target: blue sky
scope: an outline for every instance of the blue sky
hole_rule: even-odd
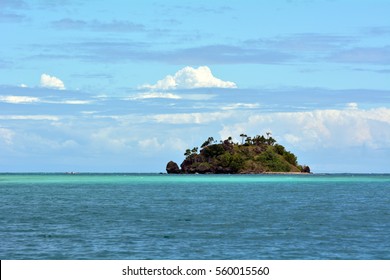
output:
[[[239,134],[258,135],[270,131],[279,143],[296,154],[300,163],[309,165],[313,172],[390,172],[390,18],[390,1],[305,0],[265,1],[151,1],[12,0],[0,0],[0,7],[0,172],[46,171],[115,172],[161,172],[169,160],[182,162],[185,149],[201,145],[210,135],[219,140],[231,136],[239,142]]]

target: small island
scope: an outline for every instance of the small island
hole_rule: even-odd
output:
[[[275,173],[310,173],[309,166],[298,164],[297,157],[283,146],[276,143],[276,139],[272,138],[271,133],[266,133],[266,136],[262,136],[249,137],[245,134],[239,135],[242,139],[241,143],[233,143],[232,138],[221,141],[215,141],[213,137],[209,137],[201,146],[200,152],[196,146],[192,149],[187,149],[184,154],[185,158],[179,168],[178,164],[172,161],[168,162],[166,168],[167,174],[252,174]]]

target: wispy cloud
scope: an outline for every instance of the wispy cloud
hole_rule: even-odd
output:
[[[75,30],[86,29],[90,31],[101,32],[134,32],[145,31],[145,26],[141,24],[134,23],[129,21],[118,20],[114,20],[110,22],[105,22],[97,20],[90,21],[70,19],[71,18],[65,18],[60,20],[52,22],[52,27],[60,29],[66,29]]]
[[[113,63],[133,61],[157,62],[178,65],[244,64],[281,64],[311,62],[325,62],[389,64],[390,46],[372,47],[356,47],[363,44],[362,36],[354,35],[346,35],[335,33],[299,33],[290,35],[249,39],[230,43],[216,44],[197,44],[187,45],[181,41],[168,48],[158,44],[151,44],[146,40],[111,40],[97,41],[91,40],[78,43],[67,43],[60,45],[54,45],[50,48],[56,52],[38,54],[36,58],[58,59],[62,58],[77,59],[94,62],[106,62]],[[119,32],[152,32],[143,25],[126,21],[115,21],[109,22],[77,20],[67,18],[51,23],[54,27],[62,29]],[[370,31],[384,37],[387,33],[388,27],[377,28]],[[41,47],[47,49],[47,44]],[[69,54],[69,49],[74,50]]]
[[[54,100],[49,98],[43,99],[38,97],[28,96],[3,95],[1,96],[0,97],[0,103],[19,104],[30,104],[35,103],[50,104],[54,104],[75,105],[85,105],[93,103],[94,100],[88,100],[72,99],[58,100]]]
[[[112,74],[104,73],[80,73],[76,74],[72,74],[71,77],[75,78],[92,79],[112,79],[113,77],[113,75]]]
[[[4,68],[8,67],[10,63],[2,59],[0,59],[0,69],[3,68]]]
[[[216,14],[227,13],[225,12],[233,11],[234,9],[226,5],[222,6],[210,7],[212,6],[200,5],[195,2],[191,5],[177,5],[173,7],[167,7],[165,8],[178,10],[183,13],[190,13],[203,14],[207,13]]]
[[[390,64],[390,46],[386,46],[382,47],[378,47],[354,48],[341,51],[335,53],[329,57],[329,60],[333,62],[344,63],[352,63],[369,64],[386,65]]]
[[[254,40],[248,40],[244,42],[254,47],[270,48],[280,50],[282,51],[303,53],[304,52],[325,52],[347,46],[358,40],[351,36],[347,36],[331,34],[311,33],[300,33],[287,36],[279,36],[272,38],[261,38]]]
[[[78,29],[87,27],[87,22],[83,20],[76,20],[67,18],[56,21],[54,21],[51,23],[54,28],[63,29]]]
[[[80,59],[85,61],[96,62],[114,63],[132,61],[148,61],[179,65],[199,65],[222,64],[281,64],[290,62],[295,60],[297,56],[286,51],[273,50],[270,48],[259,48],[236,45],[209,45],[193,47],[179,47],[169,49],[155,48],[148,43],[139,41],[87,41],[87,42],[53,45],[49,48],[56,51],[51,53],[46,53],[47,45],[37,46],[31,46],[37,50],[38,54],[28,57],[31,59]],[[71,54],[68,50],[72,50]]]
[[[262,48],[250,48],[245,46],[225,45],[207,45],[209,46],[204,46],[189,48],[178,49],[174,51],[163,53],[160,59],[166,62],[176,64],[276,64],[290,61],[296,57],[288,53]]]
[[[260,104],[258,103],[232,103],[234,104],[229,104],[221,107],[222,110],[228,110],[245,109],[255,109],[260,107]]]
[[[75,8],[79,8],[83,6],[84,5],[84,1],[64,0],[40,0],[35,2],[35,4],[37,8],[45,10],[58,11],[62,11],[66,9]]]
[[[0,22],[3,22],[8,23],[6,22],[15,23],[24,21],[28,18],[27,17],[19,12],[19,11],[28,7],[28,6],[25,1],[19,0],[1,0],[0,3]]]
[[[9,8],[10,9],[17,9],[26,8],[28,6],[26,2],[27,1],[19,0],[4,0],[0,1],[0,8],[3,9]]]
[[[43,121],[59,121],[60,119],[61,118],[55,115],[0,115],[0,120],[24,120]]]
[[[8,12],[9,13],[1,11],[0,12],[0,22],[12,22],[10,23],[17,22],[21,22],[26,20],[26,16],[20,14]]]
[[[366,28],[366,32],[368,35],[375,36],[379,36],[390,35],[390,26],[376,26],[374,27]]]
[[[183,98],[178,95],[173,93],[163,92],[147,92],[145,93],[139,93],[131,96],[126,99],[130,100],[134,100],[151,99],[179,99]]]
[[[353,68],[354,71],[367,72],[372,72],[382,74],[386,74],[390,73],[390,69],[380,69],[364,68]]]
[[[232,114],[228,111],[224,111],[220,112],[216,112],[194,113],[184,113],[162,114],[157,114],[150,117],[153,120],[158,123],[173,124],[204,124],[211,123],[222,120],[230,118]]]
[[[93,102],[90,100],[62,100],[64,101],[59,101],[53,102],[55,101],[49,102],[47,103],[50,103],[64,104],[75,105],[83,105],[90,104]]]
[[[17,104],[21,103],[24,104],[31,103],[35,103],[40,101],[40,99],[36,97],[26,96],[0,96],[0,102]]]
[[[5,144],[9,145],[13,144],[13,138],[15,134],[12,130],[5,128],[0,127],[0,140],[2,140]]]

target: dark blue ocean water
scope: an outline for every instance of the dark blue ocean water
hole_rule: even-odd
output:
[[[390,259],[390,175],[169,175],[147,174],[0,174],[0,259]]]

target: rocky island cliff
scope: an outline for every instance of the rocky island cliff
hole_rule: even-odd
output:
[[[202,145],[198,153],[198,146],[191,149],[187,149],[184,154],[185,158],[179,168],[178,164],[172,161],[168,162],[166,169],[167,173],[172,174],[250,174],[273,173],[310,173],[310,167],[299,165],[296,156],[291,152],[286,150],[284,146],[277,144],[275,139],[270,136],[270,132],[265,136],[260,136],[250,137],[241,133],[242,143],[233,143],[231,136],[225,140],[219,142],[215,141],[213,137],[209,137]]]

